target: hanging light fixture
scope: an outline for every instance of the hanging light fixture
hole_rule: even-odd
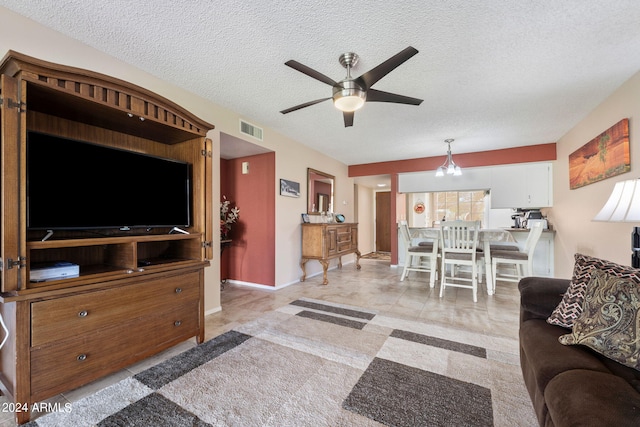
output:
[[[444,142],[448,144],[447,154],[447,158],[445,162],[437,169],[435,177],[440,177],[446,175],[444,174],[458,176],[462,175],[462,172],[460,166],[456,165],[452,158],[450,146],[454,139],[446,139]]]
[[[358,55],[354,53],[345,53],[340,56],[339,61],[347,69],[347,77],[335,85],[333,89],[333,101],[336,108],[344,112],[353,112],[361,108],[366,101],[366,92],[351,76],[351,68],[356,65],[359,59]]]
[[[336,108],[344,112],[352,112],[361,108],[366,101],[366,92],[362,90],[362,88],[352,81],[344,80],[334,87],[333,100]]]

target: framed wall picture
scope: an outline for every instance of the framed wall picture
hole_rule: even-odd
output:
[[[570,189],[575,189],[630,171],[630,160],[629,119],[625,118],[608,129],[569,155],[569,169]]]
[[[280,195],[289,197],[293,197],[297,198],[300,197],[300,184],[297,182],[291,181],[284,179],[280,179]]]

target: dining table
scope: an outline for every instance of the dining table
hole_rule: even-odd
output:
[[[513,236],[508,230],[499,228],[483,228],[478,231],[478,239],[479,247],[482,251],[485,263],[485,271],[487,291],[488,295],[494,294],[492,283],[493,283],[493,275],[491,261],[490,244],[496,242],[503,242],[517,244]],[[440,227],[410,227],[410,232],[412,239],[422,239],[426,241],[430,241],[437,242],[440,237]]]

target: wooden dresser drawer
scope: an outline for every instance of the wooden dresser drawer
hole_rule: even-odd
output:
[[[347,242],[342,242],[338,243],[338,252],[352,251],[352,245],[350,241],[345,241]]]
[[[200,299],[199,272],[192,272],[178,276],[169,276],[136,284],[32,303],[31,308],[32,327],[31,334],[31,345],[35,347],[61,340],[65,340],[99,328],[107,327],[136,318],[147,316],[176,308]]]
[[[168,342],[179,342],[197,334],[199,319],[199,305],[197,301],[182,306],[177,310],[147,317],[115,326],[86,333],[56,344],[31,349],[31,392],[35,401],[47,398],[60,392],[78,387],[100,377],[124,367],[136,360],[144,353],[151,354],[154,349]]]
[[[352,238],[351,234],[351,230],[347,228],[348,229],[341,230],[338,232],[337,239],[338,243],[351,242],[351,238]]]

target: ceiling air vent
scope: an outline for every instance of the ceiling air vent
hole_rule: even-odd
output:
[[[263,140],[263,129],[246,122],[242,120],[240,120],[240,129],[241,133],[248,135],[261,141]]]

